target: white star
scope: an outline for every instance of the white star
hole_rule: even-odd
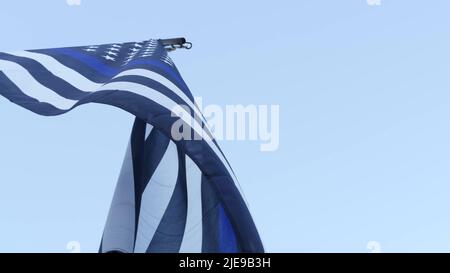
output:
[[[118,56],[118,53],[117,52],[109,51],[107,52],[106,53],[106,54],[116,56]]]
[[[105,56],[101,56],[107,60],[114,61],[116,60],[116,59],[108,55],[103,55]]]
[[[134,46],[135,47],[140,48],[143,46],[139,43],[135,43]]]
[[[84,51],[90,52],[94,52],[97,50],[92,48],[88,48],[83,50],[86,50]]]
[[[114,44],[110,47],[116,48],[120,48],[123,46],[118,44]]]
[[[110,51],[114,51],[117,52],[121,51],[119,50],[121,49],[112,47],[107,49]]]
[[[131,48],[130,51],[134,52],[132,53],[138,52],[141,50],[136,48]]]

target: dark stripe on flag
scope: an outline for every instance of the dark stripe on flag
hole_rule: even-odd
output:
[[[71,60],[76,60],[80,63],[84,64],[85,66],[89,67],[98,74],[102,76],[106,79],[110,79],[116,75],[120,72],[120,65],[116,64],[117,65],[111,65],[106,63],[99,58],[86,54],[80,50],[69,48],[61,48],[57,49],[52,49],[44,53],[52,56],[63,64]],[[77,71],[81,71],[78,68]]]
[[[35,99],[24,94],[4,73],[0,71],[0,94],[12,102],[25,108],[37,114],[47,116],[59,115],[66,112],[59,109],[48,103],[39,102]]]
[[[170,140],[159,131],[157,130],[152,130],[147,139],[145,139],[146,131],[146,122],[137,118],[133,127],[132,140],[133,168],[134,170],[135,188],[135,234],[137,233],[141,208],[142,196],[150,180],[161,161],[167,149]]]
[[[219,248],[218,242],[219,236],[219,217],[217,207],[219,206],[220,202],[209,180],[203,175],[201,183],[201,195],[202,203],[203,219],[202,223],[203,227],[202,229],[203,233],[202,240],[202,253],[213,253],[218,252]]]
[[[47,55],[52,57],[58,61],[62,64],[76,71],[85,77],[95,82],[106,82],[114,76],[104,73],[100,70],[93,68],[93,66],[79,60],[63,54],[59,50],[53,49],[46,49],[44,50],[30,50],[30,52],[33,52]]]
[[[142,194],[143,190],[141,190],[142,184],[142,179],[144,170],[143,159],[145,154],[144,148],[146,127],[146,123],[140,119],[136,118],[133,127],[131,137],[131,148],[133,164],[134,183],[135,193],[135,237],[136,239],[137,230],[139,219],[139,215],[141,207],[141,202]]]
[[[110,80],[109,82],[131,82],[141,84],[156,90],[161,93],[167,97],[171,98],[172,100],[176,102],[180,105],[185,105],[187,106],[185,101],[173,92],[173,91],[162,84],[153,79],[142,76],[136,75],[129,75],[125,76],[121,76]],[[191,100],[192,104],[194,101],[192,98]],[[192,108],[190,112],[193,112]]]
[[[74,100],[78,100],[85,96],[86,92],[81,91],[89,91],[87,90],[80,90],[71,85],[64,80],[56,76],[49,71],[42,65],[38,62],[34,60],[24,57],[13,56],[8,54],[0,53],[0,59],[10,61],[20,65],[24,68],[41,84],[51,89],[56,93],[65,98]]]

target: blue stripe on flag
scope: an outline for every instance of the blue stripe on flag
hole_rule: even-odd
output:
[[[202,233],[203,231],[202,240],[202,253],[214,253],[219,251],[218,238],[219,240],[219,217],[217,208],[220,204],[216,193],[213,189],[211,185],[209,180],[203,175],[201,185],[201,193],[202,205],[203,217],[202,226],[203,224]]]
[[[69,56],[62,53],[57,49],[45,49],[41,50],[32,50],[29,52],[41,53],[52,57],[62,64],[76,71],[84,76],[89,79],[95,82],[106,82],[112,78],[116,74],[112,75],[112,76],[102,71],[95,68],[95,66],[87,64],[87,63],[77,59]],[[83,53],[78,53],[81,54]]]
[[[220,220],[219,229],[219,251],[222,253],[237,253],[238,251],[238,246],[236,236],[234,230],[226,213],[222,205],[218,205],[219,215],[219,222]]]

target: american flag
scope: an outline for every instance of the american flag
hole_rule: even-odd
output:
[[[205,119],[197,106],[189,89],[183,80],[161,41],[152,39],[145,41],[0,53],[0,94],[12,102],[38,114],[46,116],[60,115],[86,103],[97,103],[115,106],[136,116],[129,145],[109,212],[101,241],[100,252],[264,252],[262,244],[232,168],[206,125]],[[173,124],[180,120],[198,136],[191,139],[175,139],[170,132]],[[189,109],[181,116],[172,110],[179,105]]]

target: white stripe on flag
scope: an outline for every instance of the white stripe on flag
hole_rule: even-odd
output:
[[[98,91],[105,90],[112,90],[127,91],[147,98],[157,103],[168,110],[171,111],[179,105],[175,102],[161,93],[153,89],[143,85],[135,83],[127,82],[113,82],[105,85]],[[217,155],[235,183],[236,187],[242,196],[244,196],[241,188],[230,166],[227,162],[225,158],[216,145],[214,144],[197,120],[193,118],[190,114],[183,109],[179,109],[181,113],[178,116],[184,121],[198,134],[203,137],[203,140],[206,141],[215,154]]]
[[[153,126],[147,123],[146,125],[145,138],[146,139],[148,138],[150,134],[153,129]]]
[[[90,92],[94,91],[98,88],[104,84],[102,83],[97,83],[92,81],[84,76],[78,72],[62,64],[51,56],[44,54],[37,53],[26,51],[19,51],[17,52],[7,53],[15,56],[24,57],[31,59],[36,61],[42,65],[53,74],[67,82],[76,88],[82,91],[86,92]]]
[[[102,252],[120,251],[121,252],[132,253],[134,248],[135,220],[135,201],[133,164],[132,160],[131,143],[128,146],[127,151],[120,174],[115,191],[105,227],[102,242]]]
[[[150,70],[140,69],[132,69],[121,72],[113,78],[117,78],[123,76],[136,76],[134,75],[140,76],[154,80],[158,82],[170,90],[183,100],[190,108],[194,110],[195,114],[200,118],[201,118],[206,128],[206,132],[208,132],[212,137],[212,131],[207,122],[196,103],[191,101],[191,99],[180,89],[172,82],[162,75],[154,72]]]
[[[140,76],[151,79],[161,84],[170,90],[183,100],[188,106],[192,108],[199,117],[206,123],[203,117],[198,108],[185,93],[169,80],[165,77],[160,74],[154,72],[150,70],[140,69],[132,69],[121,72],[113,78],[117,78],[123,76]]]
[[[203,137],[204,140],[211,142],[211,140],[207,133],[203,131],[203,128],[184,108],[180,109],[179,104],[163,94],[151,88],[141,84],[129,82],[114,82],[103,85],[98,91],[112,90],[127,91],[147,98],[157,103],[165,108],[170,111],[176,110],[180,110],[181,114],[180,118],[184,120],[189,126],[193,127],[196,133]]]
[[[195,163],[186,155],[186,180],[187,186],[188,206],[186,224],[182,242],[179,253],[202,253],[202,237],[203,225],[202,220],[203,216],[202,209],[201,184],[202,178],[202,173]]]
[[[176,146],[171,140],[166,152],[146,188],[142,196],[137,234],[134,252],[137,253],[145,253],[150,244],[153,237],[164,215],[174,191],[178,176],[178,155]]]
[[[18,64],[14,62],[4,60],[0,60],[0,71],[4,73],[24,94],[37,100],[41,102],[46,102],[51,104],[57,108],[62,110],[69,109],[76,104],[77,101],[68,99],[61,96],[56,93],[52,90],[48,88],[36,81],[32,75],[24,68]]]

